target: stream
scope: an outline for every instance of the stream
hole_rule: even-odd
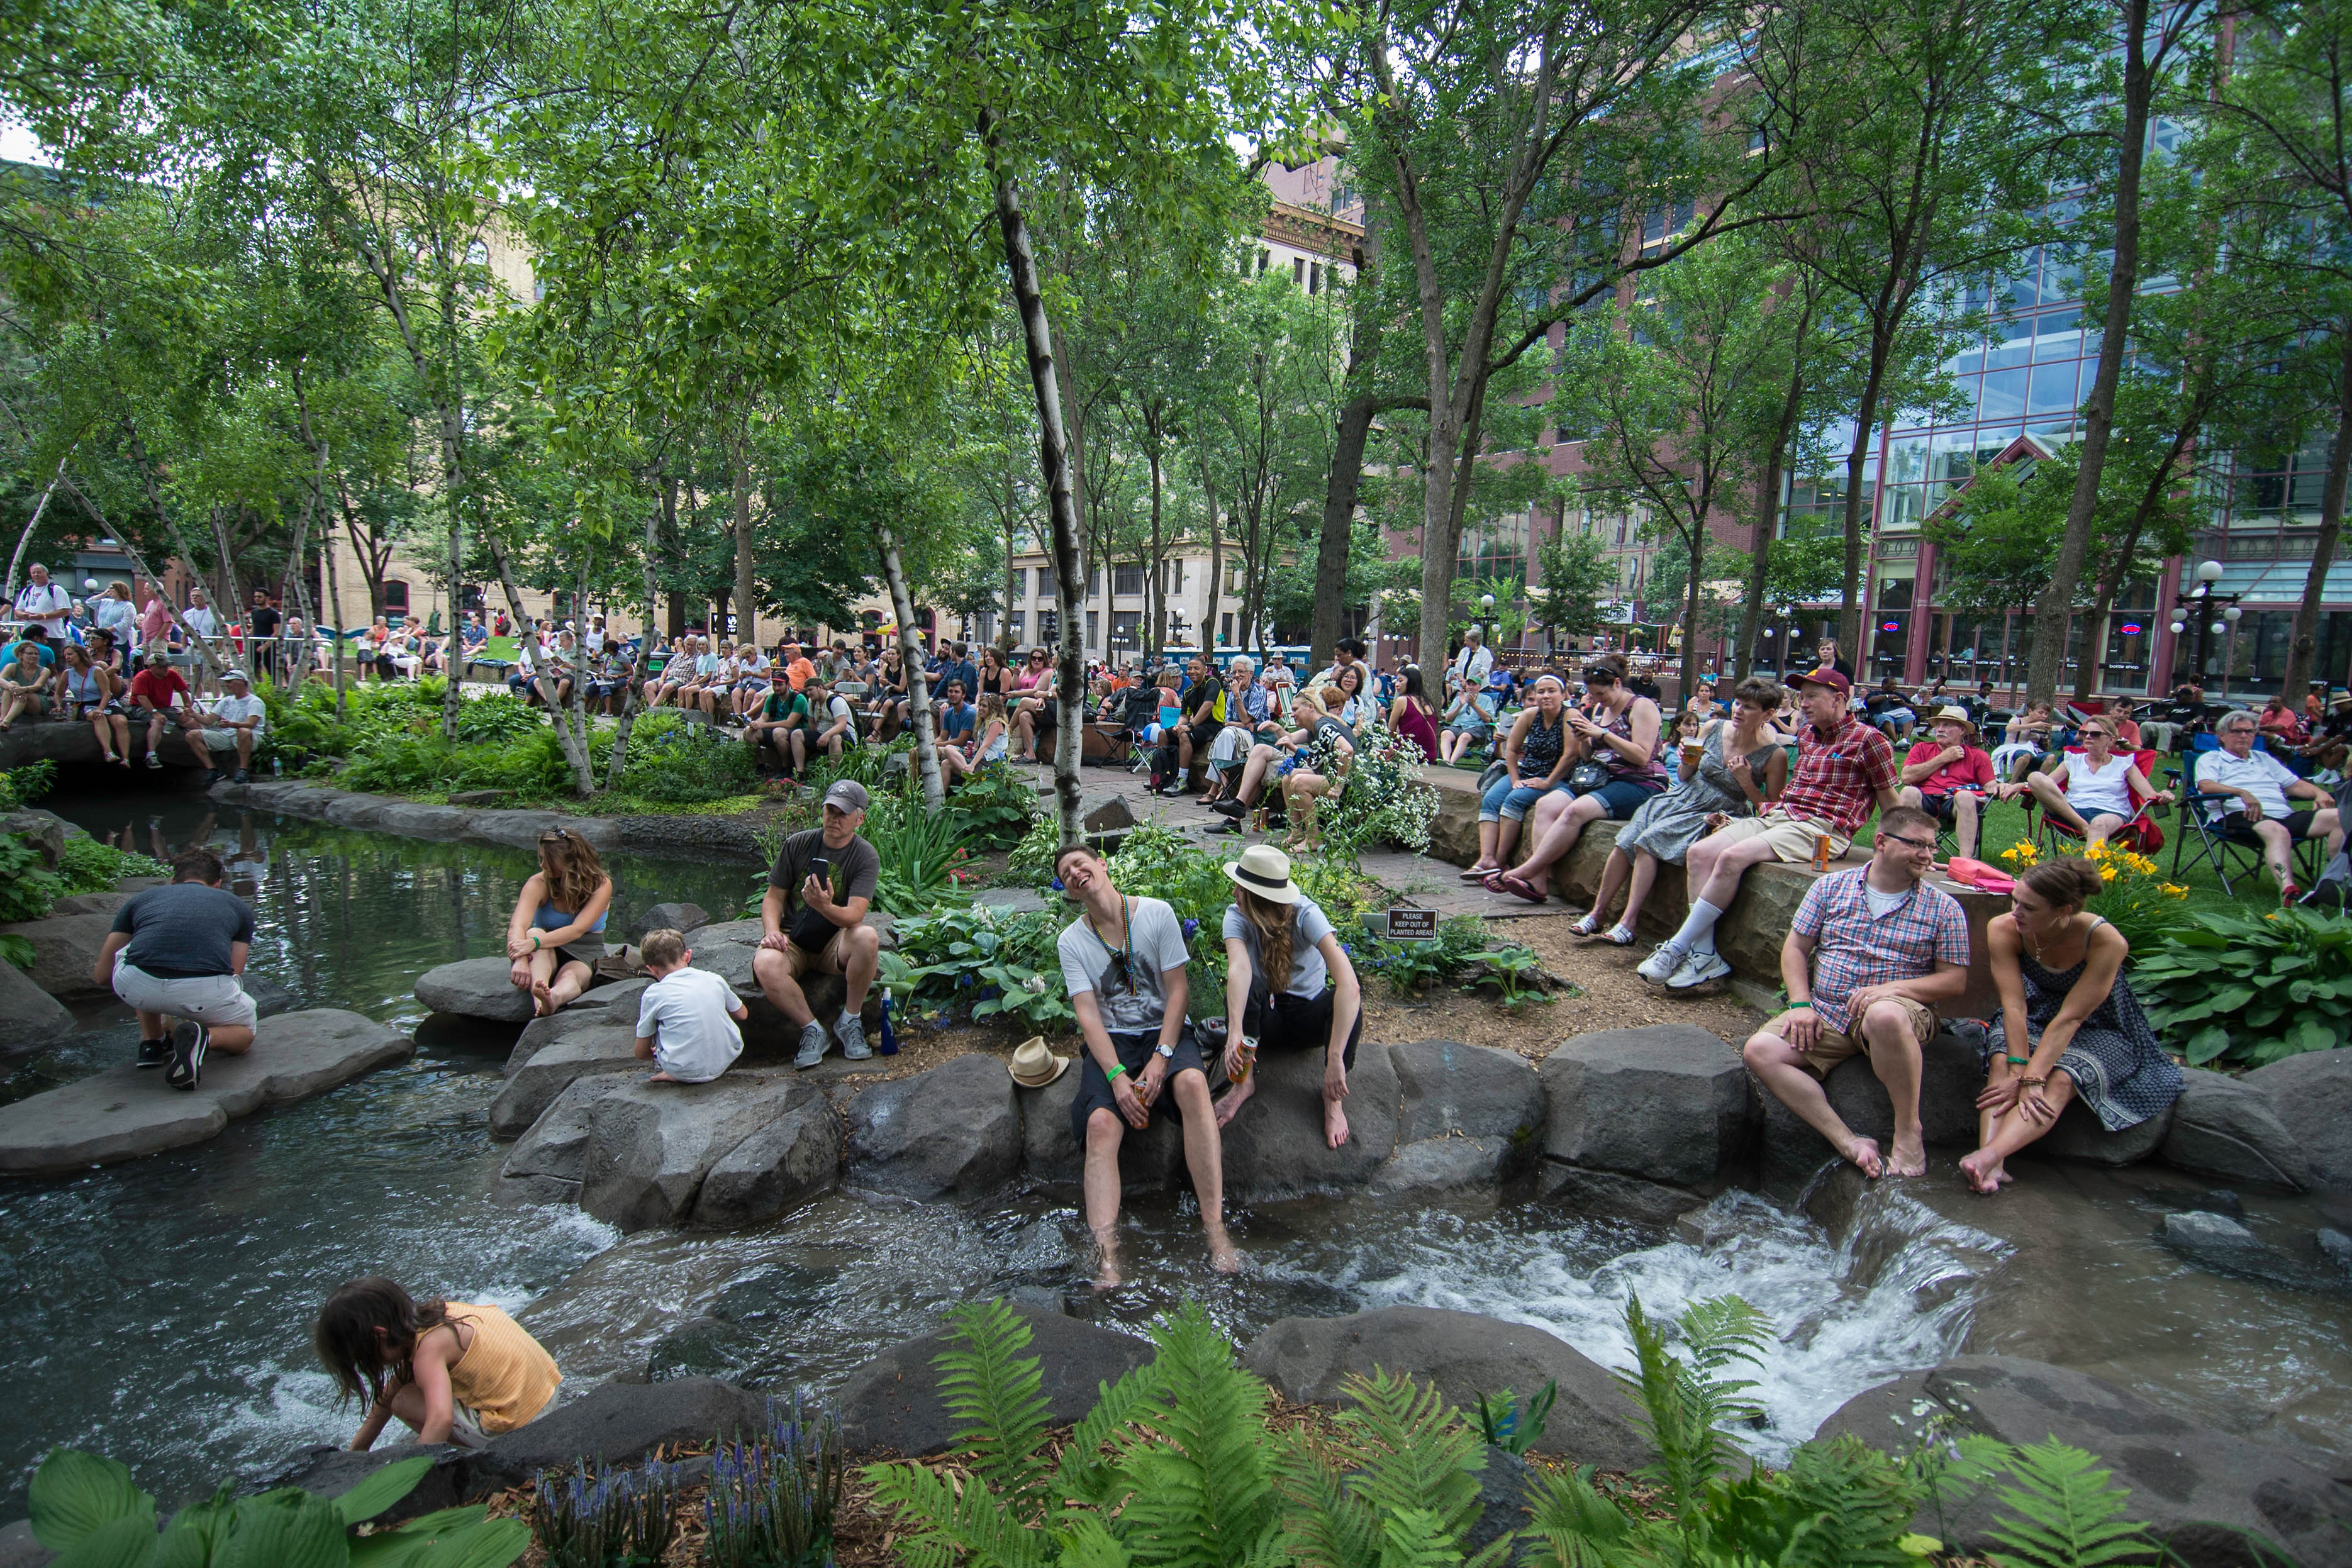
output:
[[[119,1457],[168,1506],[205,1494],[221,1478],[267,1475],[356,1427],[308,1348],[311,1313],[334,1285],[359,1273],[388,1273],[417,1293],[497,1301],[553,1352],[574,1395],[614,1375],[718,1374],[761,1386],[826,1385],[888,1343],[930,1329],[951,1303],[1007,1289],[1060,1293],[1097,1322],[1137,1330],[1189,1296],[1241,1340],[1279,1318],[1407,1302],[1491,1313],[1547,1327],[1607,1365],[1629,1362],[1622,1311],[1632,1295],[1655,1314],[1735,1291],[1769,1315],[1778,1336],[1758,1376],[1766,1421],[1747,1438],[1761,1458],[1779,1459],[1853,1394],[1968,1348],[2082,1365],[2192,1418],[2294,1448],[2352,1456],[2352,1303],[2194,1270],[2151,1239],[2164,1211],[2196,1200],[2203,1187],[2176,1174],[2021,1164],[2021,1182],[1993,1203],[1969,1199],[1944,1159],[1929,1179],[1785,1208],[1751,1193],[1729,1192],[1667,1232],[1567,1216],[1531,1202],[1348,1199],[1269,1205],[1233,1218],[1250,1268],[1234,1281],[1208,1273],[1189,1199],[1130,1206],[1130,1287],[1097,1300],[1085,1288],[1075,1198],[1016,1191],[980,1209],[825,1197],[761,1231],[621,1235],[568,1207],[520,1208],[489,1196],[504,1151],[485,1124],[512,1032],[435,1026],[408,1061],[305,1103],[243,1119],[210,1144],[68,1177],[0,1183],[0,1281],[19,1322],[0,1360],[20,1420],[0,1434],[0,1519],[21,1516],[29,1472],[54,1444]],[[341,1006],[413,1030],[423,1019],[410,987],[433,964],[495,951],[530,857],[520,850],[435,843],[129,793],[43,802],[91,832],[152,854],[206,841],[225,852],[259,920],[251,968],[293,988],[300,1007]],[[728,919],[754,883],[751,867],[612,856],[616,931],[646,904],[683,898]],[[86,1010],[83,1033],[0,1074],[2,1102],[129,1060],[136,1031],[118,1007]],[[2315,1200],[2245,1196],[2248,1223],[2285,1239],[2329,1221]]]

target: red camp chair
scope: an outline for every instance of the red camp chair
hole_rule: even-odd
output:
[[[2109,841],[2140,854],[2153,854],[2166,843],[2164,832],[2156,820],[2154,791],[2136,797],[2139,810]],[[2029,794],[2024,800],[2028,815],[2028,839],[2046,854],[2055,855],[2063,852],[2063,839],[2081,842],[2085,836],[2069,824],[2057,820],[2045,811],[2037,811],[2038,799]],[[2133,763],[2143,779],[2153,780],[2160,754],[2151,749],[2133,752]],[[2085,754],[2084,747],[2068,747],[2064,754],[2070,758]]]

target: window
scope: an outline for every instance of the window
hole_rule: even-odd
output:
[[[1321,292],[1322,279],[1322,268],[1318,263],[1309,262],[1307,268],[1307,289],[1311,296]]]
[[[1219,645],[1223,646],[1232,646],[1234,640],[1234,616],[1232,612],[1223,612],[1220,619]]]
[[[1527,574],[1528,554],[1531,513],[1520,512],[1483,523],[1471,523],[1465,528],[1456,575],[1468,578],[1508,577],[1524,580]]]
[[[1111,647],[1120,649],[1132,649],[1139,646],[1140,612],[1136,611],[1113,611],[1111,616]]]
[[[1091,647],[1098,645],[1099,631],[1099,612],[1092,610],[1086,612],[1086,623],[1085,643],[1087,646]]]
[[[1139,562],[1115,565],[1113,569],[1113,596],[1140,596],[1145,591],[1145,570],[1143,565]]]
[[[388,619],[404,616],[410,612],[410,591],[404,580],[388,579],[383,582],[382,593],[382,612]]]
[[[1307,263],[1304,257],[1293,257],[1294,285],[1302,288],[1307,287]]]
[[[1086,591],[1088,598],[1099,595],[1102,590],[1102,573],[1098,567],[1091,571],[1087,580]]]
[[[1015,567],[1011,570],[1012,597],[1016,600],[1027,598],[1028,568]]]
[[[482,267],[488,265],[488,253],[485,243],[478,239],[469,242],[465,254],[465,264],[469,267]]]

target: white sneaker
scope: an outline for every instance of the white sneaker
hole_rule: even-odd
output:
[[[1663,983],[1681,967],[1688,952],[1681,944],[1671,939],[1661,943],[1636,969],[1637,976],[1654,983]]]
[[[1665,983],[1670,990],[1686,990],[1730,976],[1732,968],[1718,952],[1710,951],[1704,953],[1692,952]]]

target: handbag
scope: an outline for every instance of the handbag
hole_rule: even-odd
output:
[[[1495,784],[1507,777],[1507,765],[1503,759],[1498,758],[1490,762],[1479,776],[1478,789],[1482,796],[1493,788]]]
[[[1591,793],[1610,783],[1610,774],[1605,766],[1597,761],[1588,759],[1579,763],[1570,771],[1567,781],[1571,792],[1578,795]]]

